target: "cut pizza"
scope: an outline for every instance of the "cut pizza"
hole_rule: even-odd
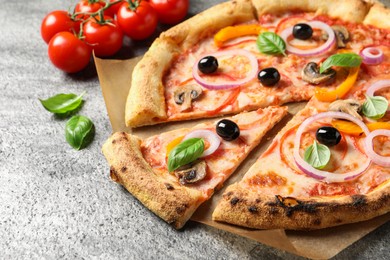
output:
[[[191,128],[180,129],[164,133],[141,140],[137,137],[123,132],[118,132],[112,135],[103,146],[102,150],[111,167],[110,172],[111,178],[121,184],[148,208],[167,222],[177,228],[181,228],[201,203],[209,199],[216,189],[220,188],[224,182],[228,178],[247,156],[260,142],[265,133],[270,129],[286,115],[287,107],[270,107],[240,114],[227,119],[223,119],[213,123],[204,123]]]
[[[215,6],[162,33],[135,68],[125,110],[125,123],[131,127],[219,116],[253,110],[258,111],[241,114],[232,119],[241,121],[237,127],[257,141],[245,142],[244,151],[237,140],[232,142],[224,140],[217,150],[203,159],[179,160],[173,155],[169,157],[176,147],[196,146],[206,150],[216,146],[211,142],[200,143],[191,137],[191,145],[185,137],[190,130],[178,130],[149,138],[143,141],[124,133],[115,133],[104,146],[103,150],[111,166],[111,176],[122,184],[152,211],[177,228],[181,227],[199,205],[211,196],[241,162],[271,126],[275,124],[286,111],[280,108],[271,107],[291,102],[309,101],[305,108],[296,115],[276,137],[268,149],[249,170],[241,181],[228,188],[213,215],[215,220],[256,228],[317,229],[365,220],[390,211],[389,105],[390,95],[390,10],[373,1],[354,0],[338,1],[334,0],[320,1],[296,0],[235,0]],[[206,172],[199,181],[192,171],[199,167],[206,167]],[[260,126],[252,115],[265,119],[266,125]],[[214,129],[206,124],[194,128]],[[217,152],[226,146],[230,151]]]

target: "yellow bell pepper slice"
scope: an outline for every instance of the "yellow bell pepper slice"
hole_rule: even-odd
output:
[[[266,29],[256,24],[249,24],[245,25],[229,26],[220,30],[214,37],[214,42],[217,47],[222,47],[223,43],[229,40],[239,37],[251,35],[257,35],[261,32],[266,30]]]
[[[315,91],[315,96],[319,101],[326,102],[332,102],[336,100],[344,97],[353,86],[356,81],[358,74],[360,66],[356,67],[350,68],[348,76],[345,81],[340,84],[337,88],[333,90],[329,90],[325,88],[317,88]]]
[[[357,125],[351,122],[342,120],[333,120],[331,123],[333,127],[334,127],[339,130],[339,131],[350,135],[359,136],[363,134],[363,130]],[[370,123],[366,124],[370,131],[376,130],[379,129],[386,129],[390,130],[390,122],[372,122],[374,123]]]
[[[183,140],[184,136],[179,136],[181,137],[178,137],[174,139],[169,143],[168,144],[166,148],[166,156],[170,155],[169,154],[173,149],[175,147]]]

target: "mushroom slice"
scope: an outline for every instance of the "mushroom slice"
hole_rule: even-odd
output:
[[[344,48],[346,47],[345,43],[349,40],[349,33],[346,27],[339,25],[335,25],[331,27],[335,33],[338,48]],[[321,37],[323,40],[327,40],[328,39],[328,35],[325,33],[324,32],[321,36]]]
[[[339,48],[344,48],[346,47],[345,43],[349,40],[349,33],[345,26],[335,25],[331,27],[334,31],[336,36],[337,42],[338,49]]]
[[[330,111],[334,111],[347,113],[351,115],[360,120],[362,120],[362,118],[359,113],[361,109],[361,105],[359,101],[352,99],[347,99],[345,100],[337,100],[331,103],[329,106],[328,110]]]
[[[175,175],[179,178],[180,183],[184,185],[186,184],[190,184],[195,183],[203,179],[206,175],[206,162],[203,160],[198,160],[186,165],[185,165],[174,171]]]
[[[303,80],[312,84],[319,84],[335,78],[336,74],[336,71],[332,69],[329,69],[322,73],[319,72],[319,68],[316,62],[309,62],[304,68],[302,71],[302,78]]]
[[[192,102],[192,101],[196,99],[200,96],[202,92],[202,88],[199,86],[194,84],[192,85],[187,85],[183,87],[180,87],[174,91],[174,99],[176,104],[181,105],[181,111],[185,111],[191,108]]]

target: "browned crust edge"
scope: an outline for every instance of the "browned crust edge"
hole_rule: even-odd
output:
[[[281,228],[291,230],[312,230],[330,227],[367,220],[384,214],[390,211],[390,180],[370,193],[365,195],[358,195],[334,197],[330,198],[324,197],[300,198],[282,197],[277,195],[273,196],[266,196],[244,188],[238,183],[232,185],[227,189],[218,205],[213,213],[213,220],[225,222],[241,226],[258,229],[276,229]]]
[[[201,203],[203,202],[203,197],[201,192],[196,190],[186,188],[170,182],[158,177],[153,171],[149,164],[143,159],[140,147],[140,139],[124,132],[116,132],[105,143],[101,149],[106,158],[110,166],[110,174],[113,179],[121,184],[143,204],[154,213],[173,226],[178,229],[182,227]]]
[[[363,22],[364,24],[369,25],[375,26],[379,28],[389,29],[390,27],[390,9],[385,7],[383,4],[379,3],[375,3],[370,9]]]
[[[366,1],[358,0],[345,0],[341,1],[337,0],[314,1],[310,0],[251,0],[257,12],[257,15],[260,16],[267,13],[283,13],[289,11],[299,11],[314,12],[318,15],[324,14],[334,18],[338,18],[345,21],[354,22],[358,23],[363,21],[370,8],[372,4]]]

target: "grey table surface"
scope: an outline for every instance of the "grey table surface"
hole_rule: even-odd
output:
[[[0,259],[56,259],[60,258],[75,259],[279,259],[299,259],[301,258],[230,233],[192,222],[182,231],[176,231],[151,213],[127,192],[109,179],[109,168],[99,149],[111,131],[96,72],[93,65],[82,73],[68,75],[54,68],[47,57],[47,47],[40,37],[40,23],[44,16],[52,10],[61,9],[70,10],[77,1],[43,0],[28,1],[24,0],[1,1],[0,16],[2,21],[0,47],[0,227]],[[96,125],[96,136],[94,141],[86,150],[76,151],[70,148],[64,139],[64,128],[66,121],[55,118],[42,108],[37,98],[46,98],[57,93],[80,93],[87,90],[85,103],[80,113],[91,118]],[[390,223],[387,223],[340,253],[334,259],[389,259]],[[143,53],[150,41],[135,44],[127,40],[126,46],[118,55],[122,58],[129,58]],[[191,0],[190,14],[194,14],[222,1],[199,1]]]

